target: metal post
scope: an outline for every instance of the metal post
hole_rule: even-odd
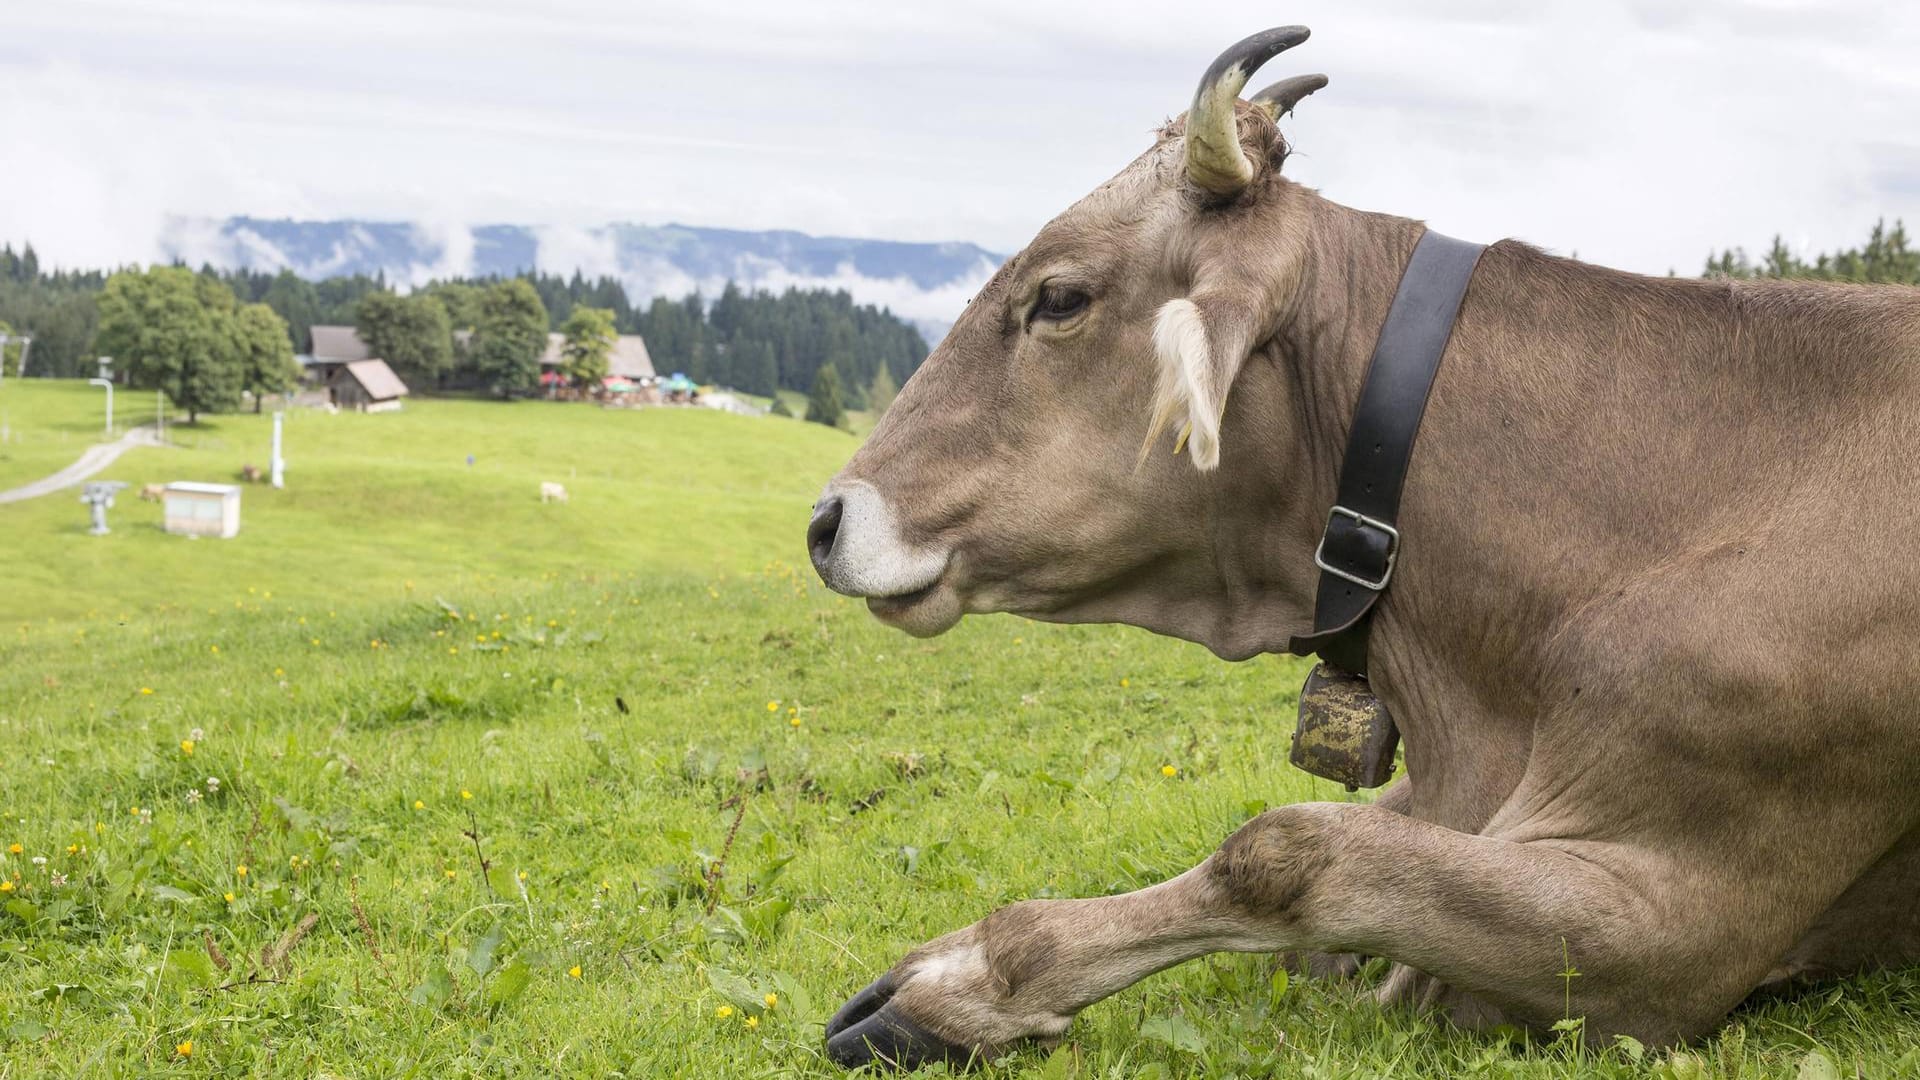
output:
[[[166,442],[165,398],[164,391],[156,390],[156,419],[159,441],[163,446]]]
[[[7,345],[11,339],[7,333],[0,332],[0,382],[4,381],[4,366],[5,350]]]
[[[282,444],[284,411],[274,413],[273,419],[273,440],[270,467],[270,485],[278,490],[284,488],[284,460],[282,456]]]
[[[21,349],[20,358],[17,375],[23,379],[29,351],[33,340],[31,335],[21,336]]]
[[[113,384],[109,379],[95,378],[89,380],[89,384],[103,387],[106,391],[106,433],[110,438],[113,433]]]

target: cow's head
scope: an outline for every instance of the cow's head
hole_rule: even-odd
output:
[[[1328,80],[1320,75],[1292,77],[1242,102],[1238,93],[1261,63],[1308,37],[1302,26],[1257,33],[1227,51],[1207,69],[1187,116],[1164,127],[1151,150],[1050,223],[994,276],[898,397],[866,444],[823,491],[807,534],[812,562],[829,588],[865,599],[878,619],[920,636],[942,633],[967,612],[1007,611],[1051,621],[1120,621],[1200,641],[1229,656],[1268,649],[1273,635],[1245,627],[1246,578],[1242,558],[1215,533],[1223,507],[1264,495],[1276,448],[1290,444],[1291,411],[1233,408],[1250,382],[1281,394],[1289,378],[1275,338],[1299,288],[1307,237],[1288,223],[1287,205],[1306,194],[1278,175],[1286,150],[1276,120]]]

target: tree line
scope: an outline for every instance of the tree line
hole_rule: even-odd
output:
[[[846,291],[789,289],[777,294],[727,284],[718,296],[660,297],[636,306],[616,278],[531,273],[509,278],[465,278],[436,281],[402,294],[381,273],[308,281],[291,272],[171,268],[206,282],[204,298],[218,310],[218,285],[240,307],[263,305],[280,319],[293,352],[311,353],[313,325],[353,325],[415,390],[528,392],[538,387],[539,361],[549,330],[567,334],[571,372],[585,379],[603,366],[613,334],[641,334],[660,373],[682,372],[695,381],[770,396],[780,389],[811,393],[823,368],[831,365],[843,408],[861,409],[887,398],[924,360],[928,346],[915,327],[881,307],[856,304]],[[100,306],[112,278],[138,271],[46,271],[30,246],[17,253],[10,245],[0,248],[0,322],[35,336],[28,364],[29,374],[58,377],[90,376],[99,346]],[[607,339],[605,351],[586,343]]]
[[[1791,251],[1777,233],[1760,261],[1754,262],[1745,250],[1737,247],[1709,255],[1703,276],[1739,278],[1800,278],[1841,282],[1920,285],[1920,248],[1913,247],[1902,221],[1897,220],[1890,229],[1884,219],[1875,223],[1864,246],[1802,258]]]

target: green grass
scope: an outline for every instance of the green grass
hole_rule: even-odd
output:
[[[72,463],[89,447],[105,440],[105,391],[81,381],[22,380],[11,377],[0,380],[0,476],[0,491],[47,476]],[[156,404],[153,393],[116,390],[114,422],[116,436],[133,426],[153,421]]]
[[[0,509],[9,552],[0,670],[0,849],[0,874],[15,882],[0,914],[0,1076],[831,1076],[819,1057],[819,1025],[835,1005],[912,946],[1023,896],[1101,895],[1184,870],[1261,805],[1345,795],[1284,765],[1298,662],[1222,663],[1193,647],[1118,627],[1063,628],[981,617],[930,643],[899,637],[811,581],[798,549],[810,498],[855,441],[821,427],[684,410],[603,411],[570,405],[415,402],[398,416],[290,416],[288,491],[248,487],[239,539],[193,542],[158,532],[156,507],[123,501],[111,537],[85,536],[83,509],[62,495]],[[1890,1077],[1920,1072],[1920,974],[1879,975],[1738,1014],[1718,1038],[1687,1053],[1513,1046],[1369,1004],[1365,985],[1276,982],[1266,958],[1233,956],[1179,967],[1087,1011],[1059,1052],[1021,1052],[989,1076]],[[188,449],[136,451],[109,475],[130,480],[221,479],[265,454],[265,420],[226,416],[182,437]],[[274,964],[261,958],[309,914],[318,922]],[[540,506],[540,479],[566,483],[571,505]],[[779,1002],[750,1030],[743,1009],[769,992]]]

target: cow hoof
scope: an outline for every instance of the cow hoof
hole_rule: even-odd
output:
[[[883,975],[854,996],[832,1017],[826,1028],[826,1046],[828,1058],[847,1069],[868,1065],[906,1072],[939,1061],[959,1068],[977,1062],[978,1056],[972,1049],[948,1043],[908,1018],[890,1002],[896,988],[892,975]]]

